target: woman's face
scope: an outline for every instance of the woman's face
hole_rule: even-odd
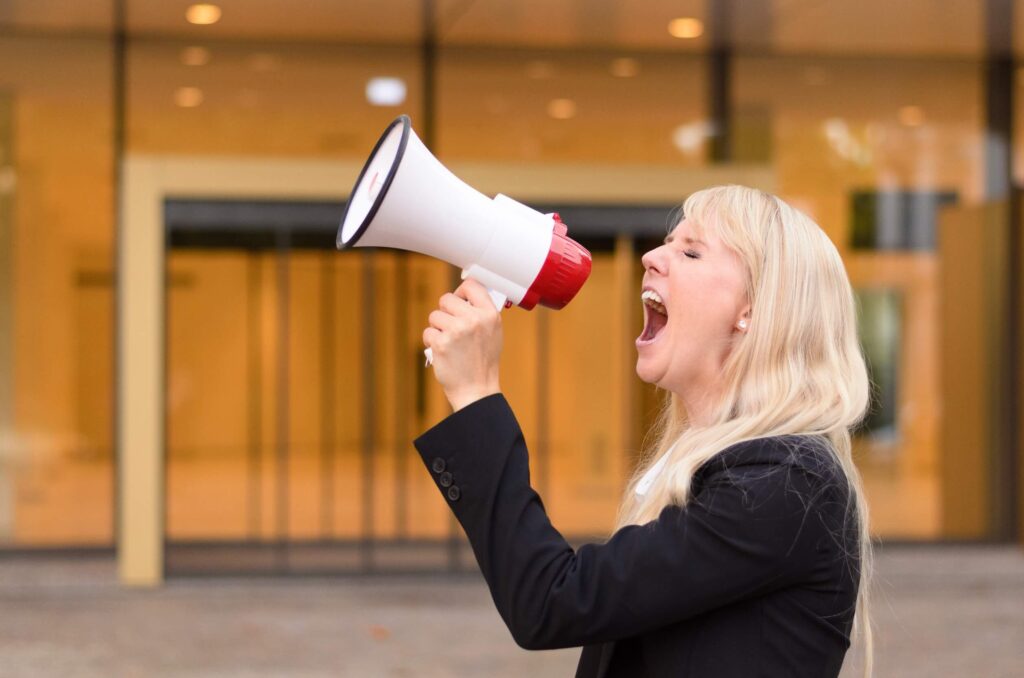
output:
[[[648,252],[642,258],[645,271],[642,290],[645,324],[644,331],[636,341],[638,353],[637,372],[641,379],[677,394],[687,402],[713,393],[736,332],[742,332],[740,320],[750,323],[743,266],[738,256],[707,228],[700,238],[690,221],[684,219],[669,235],[662,246]]]

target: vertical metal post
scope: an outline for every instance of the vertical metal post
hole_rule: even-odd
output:
[[[335,381],[336,377],[335,348],[336,337],[335,326],[336,316],[334,262],[338,254],[334,251],[321,255],[321,286],[320,341],[321,358],[320,381],[321,458],[320,469],[321,492],[320,497],[321,519],[320,531],[322,539],[331,539],[334,534],[334,489],[336,438],[336,416]]]
[[[395,389],[395,420],[396,424],[394,448],[395,462],[394,474],[395,494],[395,536],[400,539],[408,537],[408,505],[405,485],[408,467],[407,460],[410,453],[408,440],[409,422],[411,415],[409,383],[413,376],[409,374],[409,364],[408,356],[410,348],[407,344],[409,332],[408,324],[409,294],[408,268],[409,260],[407,252],[399,252],[396,258],[395,288],[397,295],[394,306],[395,312]]]
[[[362,429],[362,477],[360,490],[362,515],[360,557],[363,572],[371,572],[374,566],[373,541],[374,511],[374,454],[376,446],[375,410],[376,404],[375,371],[376,358],[375,337],[375,254],[371,251],[362,251],[362,346],[362,400],[363,406]]]
[[[112,518],[112,536],[116,548],[121,539],[121,465],[119,457],[123,452],[122,446],[118,444],[119,418],[120,414],[117,381],[122,373],[123,348],[117,325],[122,314],[120,294],[117,293],[121,272],[119,268],[123,227],[123,158],[125,147],[125,126],[127,111],[126,70],[126,15],[125,0],[113,0],[112,69],[112,167],[114,223],[114,244],[111,261],[112,279],[114,293],[113,334],[113,345],[114,353],[112,381],[116,387],[111,389],[113,401],[111,423],[114,444],[112,473],[114,490]]]
[[[422,0],[422,20],[423,40],[421,45],[423,116],[422,122],[419,126],[423,143],[429,150],[436,151],[436,102],[437,70],[437,34],[436,17],[434,0]]]
[[[1021,263],[1020,195],[1013,185],[1013,126],[1015,75],[1012,46],[1013,3],[1000,0],[986,0],[986,57],[984,67],[984,83],[986,103],[985,158],[985,184],[987,201],[1008,203],[1006,262],[1007,278],[1006,303],[1000,312],[1003,330],[1000,355],[996,356],[1002,367],[996,371],[999,381],[997,386],[1002,404],[998,419],[992,463],[992,520],[993,536],[998,539],[1013,540],[1018,534],[1018,482],[1021,445],[1017,416],[1021,408],[1021,358],[1016,349],[1020,345],[1021,329]]]
[[[535,452],[531,455],[537,470],[537,491],[542,497],[547,498],[550,485],[550,393],[551,381],[549,377],[550,357],[550,321],[549,312],[541,307],[532,311],[537,313],[537,378],[536,387],[537,409],[537,434]]]
[[[422,123],[420,127],[422,134],[422,141],[427,148],[436,153],[437,132],[436,125],[437,89],[437,24],[434,0],[422,0],[422,25],[423,37],[421,48],[423,100]],[[458,524],[454,516],[449,516],[449,524],[447,544],[448,570],[457,571],[460,565],[460,532]],[[460,283],[459,272],[453,269],[450,283],[455,287]]]
[[[708,55],[708,102],[712,136],[710,142],[710,160],[714,163],[726,163],[731,161],[733,156],[732,141],[733,108],[731,94],[731,80],[733,64],[733,49],[730,43],[731,19],[731,9],[729,0],[717,0],[709,4],[709,27],[711,46]]]
[[[282,574],[288,571],[288,558],[290,478],[289,472],[290,448],[290,320],[290,234],[286,228],[278,227],[275,231],[276,248],[278,301],[277,306],[277,363],[276,434],[275,456],[276,474],[276,537],[277,545],[275,561],[277,571]]]
[[[262,517],[262,413],[263,395],[262,362],[262,259],[258,251],[254,249],[247,253],[247,439],[248,446],[247,465],[247,531],[249,540],[257,540],[261,537]]]
[[[15,183],[13,119],[13,96],[3,91],[0,95],[0,439],[14,437],[6,435],[14,428],[14,341],[14,293],[13,266],[15,239],[14,240],[13,207]],[[4,463],[6,452],[0,448],[0,542],[10,541],[14,534],[14,485],[10,467]]]

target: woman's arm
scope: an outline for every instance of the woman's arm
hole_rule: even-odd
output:
[[[651,524],[621,528],[605,545],[588,544],[574,551],[549,521],[541,501],[530,485],[527,452],[522,433],[503,395],[495,394],[468,404],[416,440],[415,445],[469,539],[498,610],[519,645],[532,650],[584,645],[632,636],[807,579],[820,559],[816,553],[830,536],[820,520],[812,519],[814,477],[784,463],[791,455],[766,441],[747,442],[743,464],[709,477],[702,492],[684,508],[668,507]]]

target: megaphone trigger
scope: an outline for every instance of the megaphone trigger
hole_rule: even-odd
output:
[[[490,296],[492,301],[499,312],[505,308],[509,308],[513,305],[508,299],[508,295],[492,287],[487,286],[487,280],[479,280],[484,276],[479,275],[484,272],[478,267],[473,266],[467,269],[463,269],[460,275],[460,279],[465,280],[470,277],[481,282],[487,287],[487,291]]]

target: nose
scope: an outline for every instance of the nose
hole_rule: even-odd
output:
[[[641,259],[645,271],[649,271],[653,270],[661,275],[667,274],[664,255],[665,245],[662,245],[645,253]]]

